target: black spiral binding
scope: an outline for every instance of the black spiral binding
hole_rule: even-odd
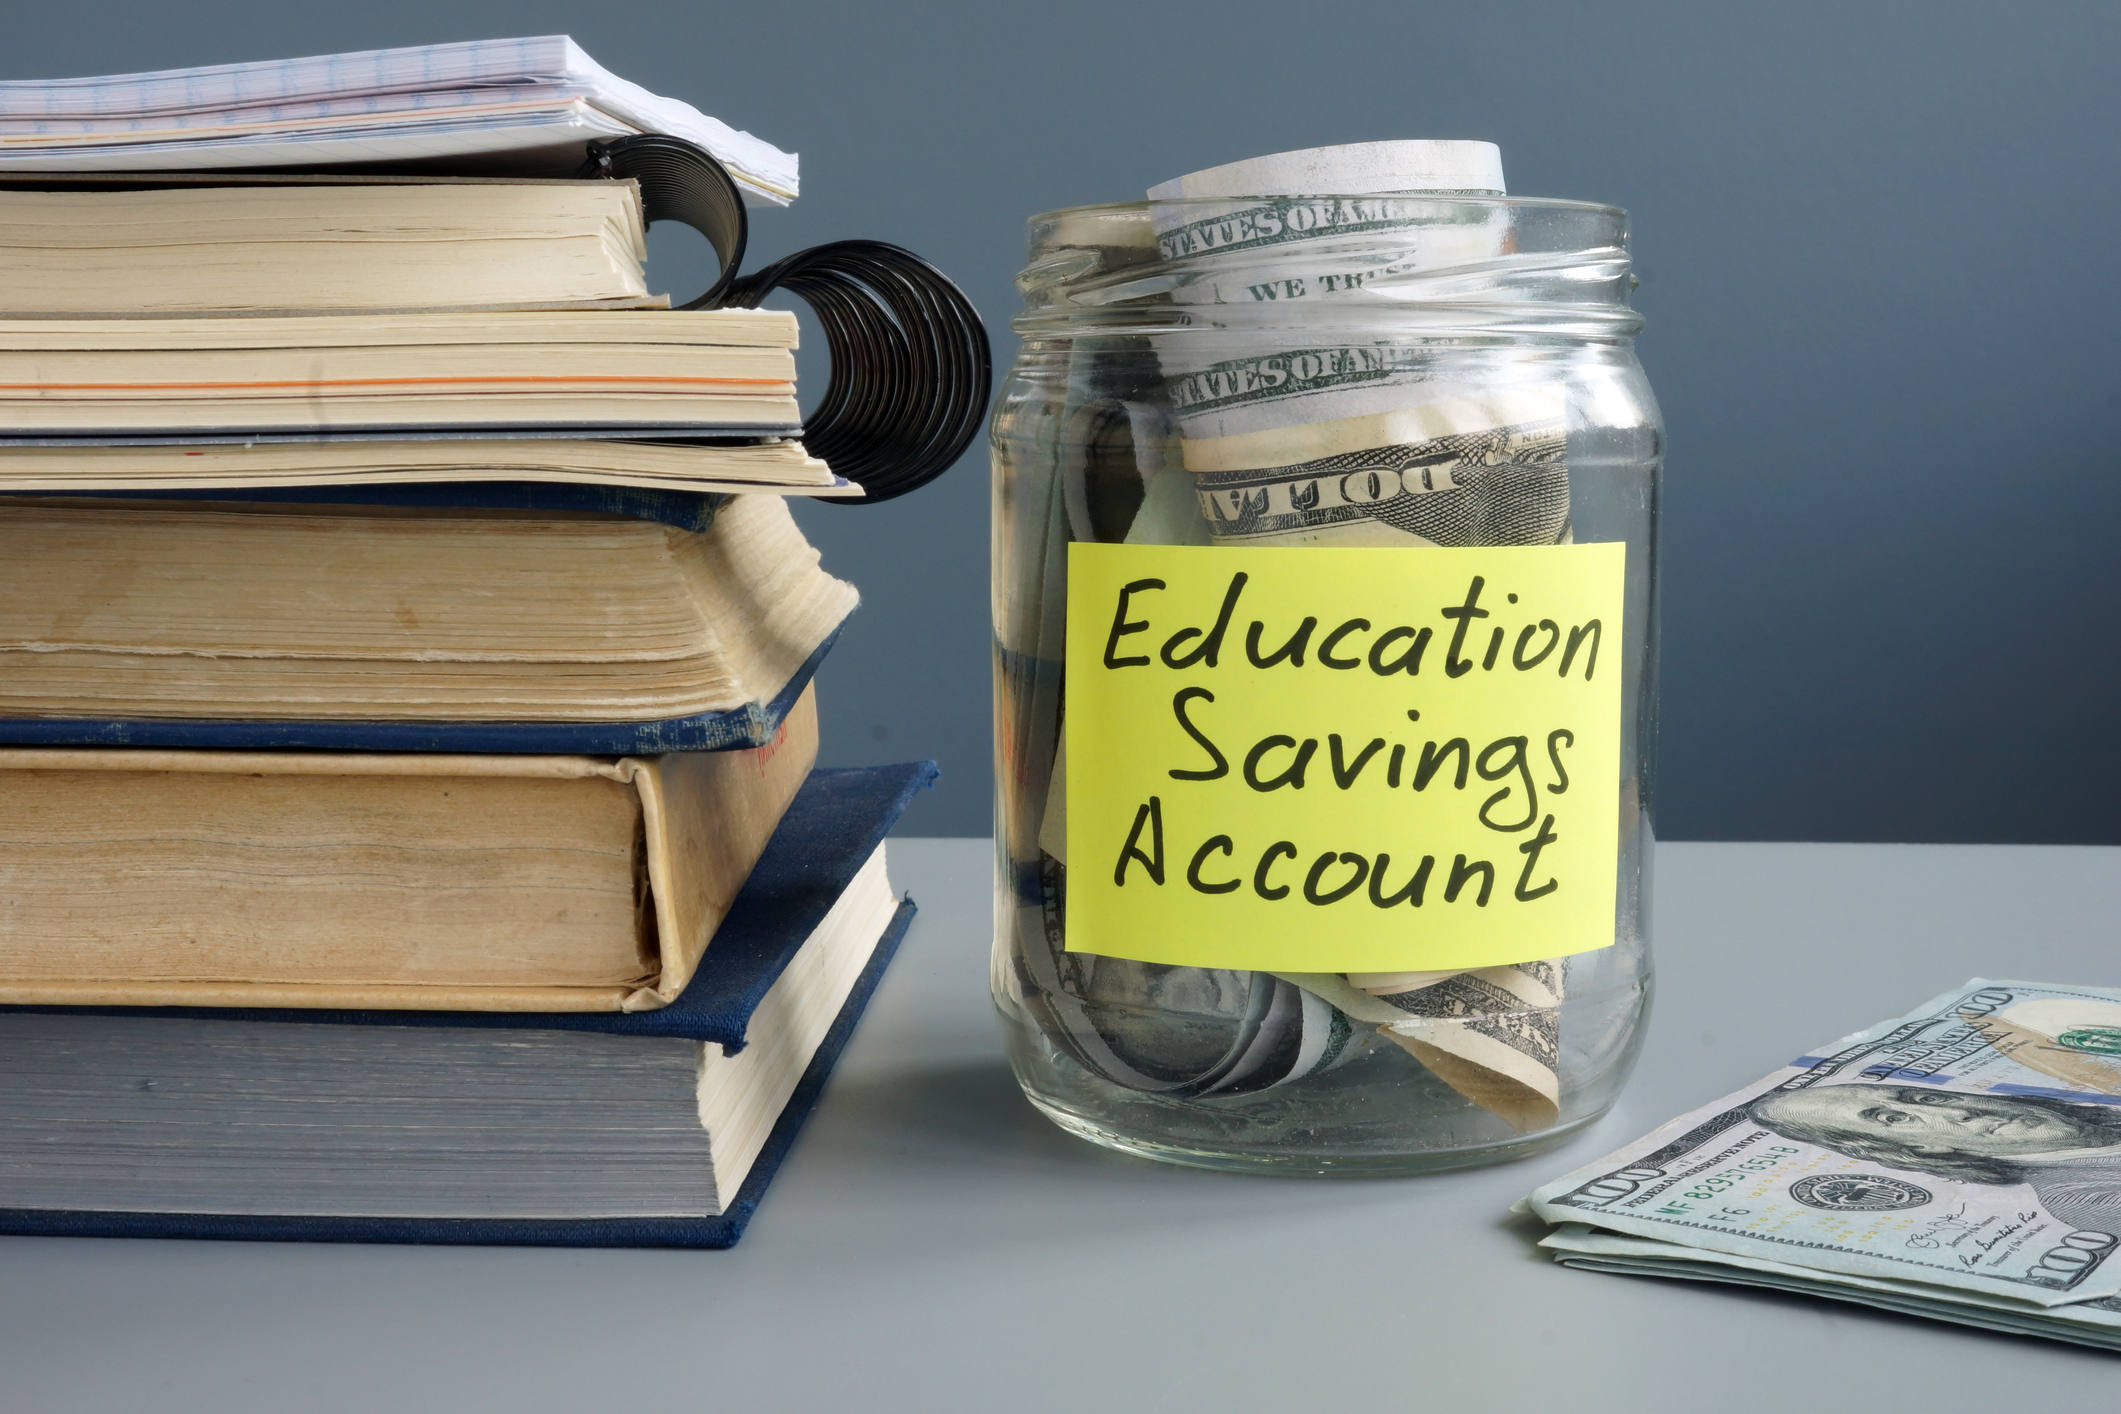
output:
[[[774,289],[783,289],[808,303],[824,327],[831,370],[825,395],[805,428],[804,445],[839,474],[864,486],[863,504],[890,500],[926,485],[953,465],[980,432],[991,388],[992,352],[978,312],[954,282],[917,254],[883,242],[855,240],[826,243],[786,257],[749,276],[739,276],[749,225],[735,181],[710,154],[690,142],[657,134],[589,144],[589,159],[579,175],[634,179],[640,184],[646,221],[673,220],[699,231],[716,251],[721,268],[714,285],[679,309],[754,308]]]

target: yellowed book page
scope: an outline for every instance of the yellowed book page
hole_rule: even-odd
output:
[[[25,983],[96,980],[122,984],[624,986],[654,975],[658,961],[644,943],[640,801],[629,785],[604,777],[327,773],[334,760],[315,758],[315,774],[101,769],[0,769],[0,869],[8,905],[0,914],[0,978]]]
[[[636,442],[482,438],[410,442],[379,441],[201,446],[173,455],[167,447],[0,447],[0,487],[30,491],[108,490],[141,487],[167,489],[489,480],[619,484],[701,491],[832,487],[831,470],[793,440],[729,447]]]
[[[0,323],[0,350],[237,350],[479,343],[679,345],[794,349],[799,329],[794,315],[783,311],[721,310],[717,311],[637,311],[303,315],[234,318],[11,320]]]
[[[336,1010],[473,1011],[520,1013],[607,1013],[617,1011],[638,988],[628,985],[612,987],[498,987],[457,984],[427,985],[320,983],[195,982],[96,980],[88,981],[0,982],[0,1005],[163,1006]]]
[[[40,504],[0,507],[0,712],[17,716],[427,720],[649,721],[734,709],[771,700],[857,603],[853,588],[825,574],[779,497],[736,497],[703,534],[625,518],[468,512],[443,516],[293,507],[151,509]]]
[[[576,663],[673,661],[697,656],[705,643],[706,623],[674,548],[694,534],[632,518],[488,516],[476,513],[416,516],[285,508],[167,510],[133,503],[120,508],[0,507],[0,557],[11,569],[0,581],[0,650],[39,654],[61,651],[203,658]]]
[[[821,571],[819,553],[801,534],[785,501],[778,497],[740,496],[725,504],[711,532],[673,545],[712,632],[724,652],[731,676],[765,700],[777,689],[766,685],[785,683],[831,631],[856,609],[860,597],[853,586]]]
[[[814,688],[806,688],[784,720],[775,742],[757,749],[706,753],[675,753],[623,762],[640,791],[645,812],[648,870],[654,902],[661,969],[654,983],[626,998],[625,1010],[657,1009],[675,999],[691,978],[712,937],[817,758],[818,735]]]
[[[204,667],[187,662],[171,672],[161,658],[115,663],[108,657],[54,651],[37,664],[36,684],[50,695],[31,695],[30,683],[8,684],[8,715],[188,719],[540,721],[569,722],[652,721],[738,709],[755,700],[733,682],[720,660],[701,657],[645,667],[638,663],[439,663],[410,666],[373,661],[351,663],[294,659],[230,659]]]
[[[468,342],[419,346],[325,346],[287,349],[131,350],[69,352],[0,350],[0,392],[11,401],[27,396],[62,402],[110,401],[154,394],[197,400],[266,396],[277,390],[297,390],[304,396],[358,395],[365,389],[396,387],[415,389],[424,381],[469,388],[533,386],[539,390],[569,391],[572,383],[681,388],[735,392],[761,388],[771,392],[794,379],[793,357],[787,350],[767,348],[703,348],[672,344]]]
[[[124,191],[0,191],[0,256],[14,277],[0,288],[0,313],[43,314],[506,306],[534,298],[550,303],[643,298],[644,228],[638,190],[632,183],[580,182],[562,184],[269,186],[193,187]]]
[[[642,758],[146,751],[80,748],[0,748],[0,1003],[553,1011],[653,1010],[680,993],[817,756],[815,692],[806,688],[769,748]]]
[[[231,241],[211,246],[187,245],[114,249],[89,253],[0,245],[11,279],[0,287],[0,314],[104,314],[258,310],[470,308],[520,305],[529,289],[548,305],[643,299],[648,295],[638,267],[627,271],[602,235],[586,233],[527,240],[469,237],[398,243],[368,251],[306,252],[289,243]]]
[[[125,397],[97,402],[67,402],[34,393],[0,398],[0,434],[22,436],[65,433],[158,434],[163,432],[397,430],[413,426],[436,428],[724,427],[735,429],[772,429],[798,426],[801,417],[790,383],[767,388],[762,396],[613,390],[593,394],[518,390],[424,396],[319,396],[298,387],[272,398],[216,398],[206,402]]]

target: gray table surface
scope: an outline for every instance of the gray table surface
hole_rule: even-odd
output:
[[[2107,1409],[2121,1386],[2121,1359],[2072,1347],[1729,1288],[1578,1273],[1553,1266],[1532,1247],[1537,1227],[1504,1211],[1530,1188],[1828,1039],[1902,1011],[1972,975],[2120,985],[2121,849],[1678,843],[1658,852],[1658,996],[1642,1064],[1616,1112],[1564,1149],[1506,1166],[1412,1179],[1332,1181],[1217,1175],[1118,1156],[1064,1135],[1027,1107],[1006,1070],[986,994],[990,901],[986,841],[905,839],[891,845],[894,879],[918,898],[922,914],[742,1246],[724,1253],[365,1247],[0,1238],[0,1409],[13,1410],[592,1410],[596,1409],[1158,1411],[1433,1407],[1544,1411],[1949,1408]]]

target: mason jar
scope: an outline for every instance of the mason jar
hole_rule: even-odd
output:
[[[1634,1063],[1649,1002],[1660,414],[1636,357],[1625,212],[1584,202],[1494,197],[1325,196],[1156,201],[1061,210],[1031,220],[1018,357],[993,412],[992,606],[996,713],[996,904],[992,986],[1014,1071],[1031,1103],[1072,1134],[1137,1155],[1208,1167],[1321,1173],[1418,1171],[1505,1160],[1550,1147],[1608,1110]]]

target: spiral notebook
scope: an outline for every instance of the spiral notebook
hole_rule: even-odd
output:
[[[703,113],[689,103],[660,96],[607,72],[566,35],[472,41],[132,74],[0,82],[0,168],[19,170],[182,170],[424,162],[566,176],[579,164],[583,142],[641,133],[669,133],[702,146],[732,171],[749,202],[786,206],[799,192],[798,157]]]
[[[499,417],[460,417],[457,429],[340,416],[301,428],[258,418],[184,427],[71,427],[55,435],[31,419],[14,426],[0,413],[0,442],[22,447],[211,446],[216,444],[438,440],[493,435],[666,442],[686,438],[769,440],[800,434],[808,454],[830,466],[830,481],[800,494],[844,495],[858,485],[862,502],[875,503],[917,490],[949,469],[980,435],[991,388],[992,353],[980,315],[952,280],[913,252],[875,240],[834,241],[789,255],[748,276],[738,274],[748,242],[747,190],[705,147],[681,137],[646,132],[610,142],[574,142],[564,152],[573,178],[637,183],[646,222],[677,221],[702,233],[717,254],[720,270],[708,290],[675,306],[682,310],[753,310],[777,290],[805,299],[822,324],[832,359],[832,375],[815,412],[797,426],[793,399],[777,388],[739,417],[714,417],[705,406],[655,420],[541,410],[542,426],[505,416],[505,398],[490,405]],[[438,168],[458,175],[202,174],[154,169],[154,162],[96,162],[90,171],[64,161],[8,162],[0,141],[0,190],[45,194],[148,191],[241,185],[476,184],[460,162]],[[720,400],[732,414],[740,398]]]

